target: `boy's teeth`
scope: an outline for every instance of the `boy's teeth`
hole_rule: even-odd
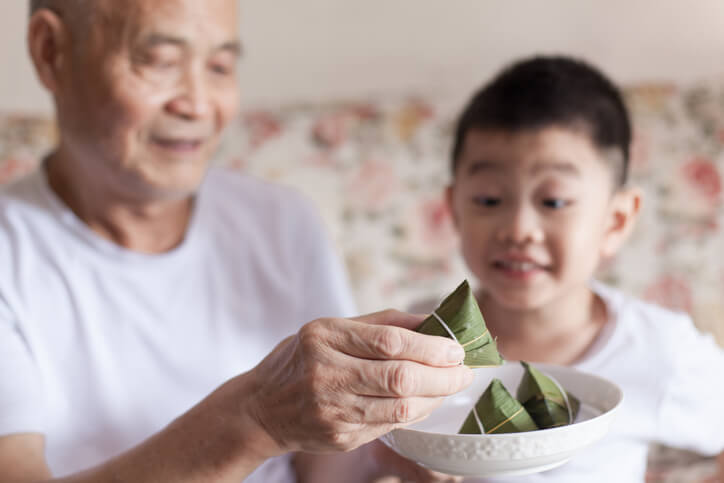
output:
[[[533,263],[529,262],[518,262],[505,261],[501,262],[501,267],[508,269],[518,271],[527,271],[536,269],[537,265]]]

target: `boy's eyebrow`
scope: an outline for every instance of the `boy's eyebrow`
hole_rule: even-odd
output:
[[[570,162],[564,161],[543,161],[535,164],[531,170],[532,174],[538,174],[544,171],[553,171],[577,177],[581,175],[580,171],[576,165]],[[505,166],[501,163],[490,161],[480,161],[472,161],[467,168],[467,175],[471,176],[480,172],[487,171],[502,171]]]
[[[544,171],[553,171],[572,176],[578,177],[582,174],[576,165],[570,162],[564,161],[544,161],[535,164],[531,170],[532,174],[538,174]]]
[[[467,168],[467,174],[472,175],[476,174],[482,171],[500,171],[503,167],[501,163],[497,163],[492,161],[484,161],[480,160],[471,162]]]

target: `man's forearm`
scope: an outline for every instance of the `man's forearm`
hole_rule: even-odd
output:
[[[353,451],[349,452],[326,454],[313,454],[299,453],[295,455],[293,460],[298,483],[336,483],[340,481],[347,483],[368,483],[374,479],[374,471],[366,445]]]
[[[248,413],[248,406],[244,399],[237,399],[230,392],[245,394],[247,399],[252,392],[250,377],[245,374],[227,383],[164,429],[138,446],[110,461],[89,471],[54,481],[56,483],[140,483],[164,481],[179,483],[240,482],[268,458],[275,455],[276,446]]]
[[[377,439],[351,452],[319,455],[298,453],[293,460],[299,483],[335,483],[341,481],[348,483],[392,483],[404,481],[429,482],[461,482],[463,477],[455,477],[434,472],[424,468],[394,452]]]

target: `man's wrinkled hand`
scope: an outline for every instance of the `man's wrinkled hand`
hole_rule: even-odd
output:
[[[464,357],[464,351],[458,343],[446,338],[424,335],[411,331],[422,321],[420,317],[394,311],[386,311],[353,319],[321,319],[308,323],[295,335],[286,339],[252,371],[254,383],[252,416],[277,445],[273,452],[278,454],[294,451],[316,452],[349,451],[375,439],[391,430],[423,419],[442,402],[442,398],[460,391],[469,385],[473,377],[471,370],[460,364]]]

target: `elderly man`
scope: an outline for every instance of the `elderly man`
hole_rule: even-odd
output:
[[[446,339],[420,335],[409,330],[420,318],[392,311],[347,320],[352,308],[340,270],[313,210],[298,196],[284,189],[207,167],[222,130],[234,116],[238,98],[236,64],[240,51],[235,0],[33,0],[28,36],[29,48],[39,79],[54,97],[61,140],[37,173],[9,187],[0,196],[0,424],[0,482],[37,482],[59,477],[65,482],[192,482],[285,481],[294,478],[289,453],[352,450],[399,426],[426,416],[443,397],[464,388],[472,378],[470,370],[461,366],[462,347]],[[403,472],[408,479],[442,479],[385,452],[373,444],[343,456],[298,455],[296,467],[301,480],[363,481]],[[355,471],[335,476],[334,468],[355,461]]]

